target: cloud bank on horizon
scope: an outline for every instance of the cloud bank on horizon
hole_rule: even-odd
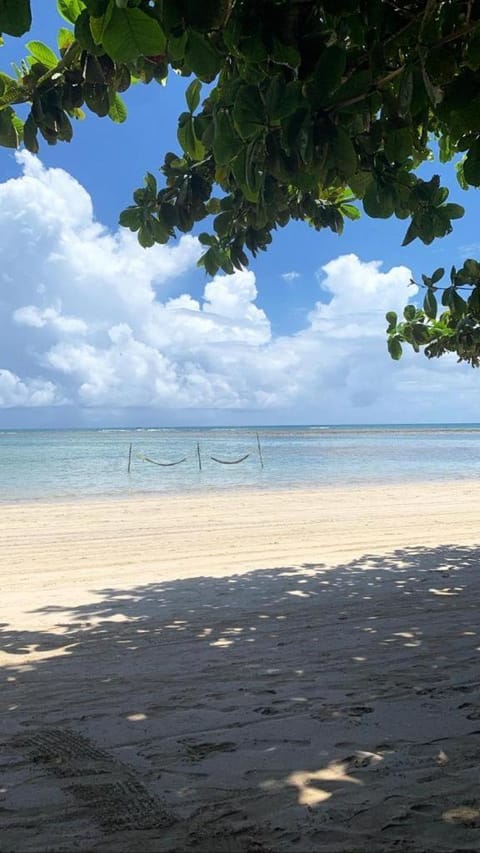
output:
[[[359,422],[469,419],[474,379],[448,358],[435,365],[409,353],[399,364],[391,362],[385,349],[385,311],[400,310],[413,293],[410,270],[400,265],[384,272],[379,261],[363,261],[351,253],[330,261],[317,272],[320,300],[313,305],[302,330],[275,338],[267,315],[257,304],[257,283],[252,270],[217,276],[206,283],[201,301],[187,292],[171,295],[194,269],[201,249],[196,239],[185,235],[176,245],[143,250],[130,232],[120,228],[112,234],[94,219],[92,200],[83,187],[63,169],[45,168],[39,159],[23,151],[16,156],[23,174],[0,185],[0,245],[2,286],[0,292],[0,411],[19,409],[24,427],[35,424],[34,411],[50,408],[52,425],[63,425],[63,411],[76,411],[80,426],[94,410],[105,422],[114,411],[116,420],[132,423],[132,412],[148,410],[165,424],[174,410],[193,410],[200,424],[203,412],[215,410],[218,423],[225,420],[221,414],[249,412],[251,422]],[[452,394],[456,395],[460,416],[452,419]],[[291,279],[299,275],[296,271],[286,274]]]

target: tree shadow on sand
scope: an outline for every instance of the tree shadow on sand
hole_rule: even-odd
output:
[[[66,609],[52,604],[40,612],[51,615],[51,631],[15,631],[2,624],[0,646],[9,663],[2,668],[2,693],[6,698],[3,809],[0,813],[7,849],[198,850],[360,851],[476,849],[480,827],[480,799],[477,793],[480,730],[479,549],[474,547],[404,548],[385,555],[369,555],[329,568],[319,563],[255,571],[223,578],[205,577],[94,591],[99,601]]]

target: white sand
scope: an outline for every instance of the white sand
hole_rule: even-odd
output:
[[[4,505],[0,509],[2,716],[0,771],[0,851],[9,851],[302,851],[357,853],[480,850],[480,720],[479,529],[480,483],[445,484],[267,493],[233,493],[110,502]]]

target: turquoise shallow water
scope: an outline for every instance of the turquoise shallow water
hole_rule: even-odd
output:
[[[275,489],[421,481],[470,479],[480,475],[480,425],[305,427],[258,428],[264,463],[262,470],[257,447],[256,428],[163,429],[105,430],[0,431],[0,501],[125,496],[144,493],[179,493],[237,488]],[[161,467],[142,460],[144,455],[161,462],[174,462],[186,456],[186,461],[176,466]],[[249,453],[245,461],[237,465],[224,465],[211,460],[212,455],[225,460],[234,460]],[[131,473],[126,473],[130,442],[133,447]],[[202,471],[198,467],[197,441],[200,447]]]

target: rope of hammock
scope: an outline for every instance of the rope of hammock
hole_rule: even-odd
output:
[[[211,459],[216,462],[222,464],[238,464],[246,460],[250,455],[250,453],[245,454],[242,458],[235,460],[225,460],[210,456]]]
[[[140,457],[145,461],[149,462],[158,466],[165,467],[170,467],[175,466],[182,463],[186,461],[186,457],[183,458],[174,462],[160,462],[152,459],[146,456]]]

